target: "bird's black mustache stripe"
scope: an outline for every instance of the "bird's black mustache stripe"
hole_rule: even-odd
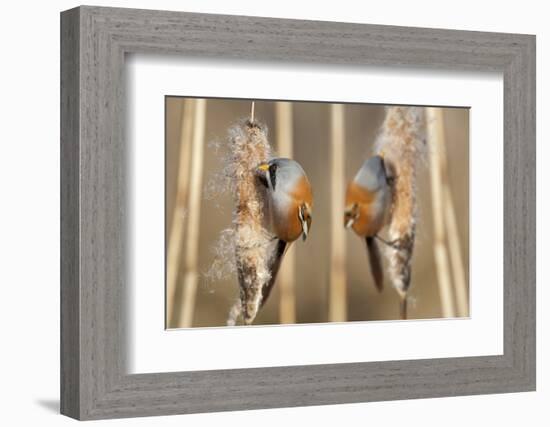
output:
[[[268,173],[260,173],[257,175],[260,182],[267,188],[269,188],[269,185],[267,176],[269,175],[269,179],[273,192],[275,189],[277,180],[276,176],[277,166],[276,164],[271,164],[268,169]]]
[[[277,165],[275,164],[271,164],[269,167],[269,174],[272,187],[273,191],[275,190],[276,186],[276,175]]]

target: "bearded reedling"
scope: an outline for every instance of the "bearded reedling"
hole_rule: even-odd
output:
[[[346,228],[352,228],[357,235],[365,240],[367,252],[375,285],[378,291],[382,291],[384,278],[381,255],[376,240],[377,235],[386,224],[391,200],[391,190],[390,181],[382,155],[375,155],[365,161],[353,179],[348,185],[346,193],[346,206],[344,222]]]
[[[274,284],[284,255],[290,244],[300,237],[305,241],[311,228],[313,199],[311,185],[302,167],[294,160],[283,158],[275,158],[258,166],[257,173],[260,180],[267,190],[269,202],[269,208],[270,228],[277,240],[276,248],[270,263],[270,272],[271,278],[268,284],[263,288],[261,306],[265,304]]]

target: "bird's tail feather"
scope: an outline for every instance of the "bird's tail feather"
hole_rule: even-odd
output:
[[[383,280],[384,282],[382,263],[382,258],[376,241],[374,237],[366,237],[367,252],[370,264],[371,271],[374,281],[376,287],[379,292],[381,292],[383,288]]]
[[[263,307],[269,296],[274,284],[283,258],[285,253],[288,246],[287,242],[282,240],[278,240],[275,252],[271,258],[268,268],[271,274],[271,277],[268,283],[263,287],[262,292],[262,298],[261,302],[260,307]]]

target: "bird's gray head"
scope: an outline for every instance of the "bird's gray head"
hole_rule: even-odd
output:
[[[261,182],[272,191],[290,192],[298,179],[306,175],[299,163],[291,159],[285,158],[273,158],[266,163],[259,165],[257,169],[257,174]]]
[[[377,191],[388,185],[388,176],[383,158],[378,154],[367,159],[363,164],[354,179],[355,182],[362,187],[372,192]]]

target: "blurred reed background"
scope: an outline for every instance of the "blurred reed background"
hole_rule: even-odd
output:
[[[344,198],[345,187],[366,158],[374,153],[373,145],[385,116],[385,107],[378,105],[255,101],[255,118],[267,126],[269,140],[276,155],[294,158],[302,165],[313,187],[314,201],[312,230],[306,242],[295,242],[286,256],[271,296],[256,318],[254,324],[304,323],[400,319],[396,293],[387,277],[383,293],[376,292],[368,264],[364,241],[343,226]],[[231,227],[234,195],[221,191],[212,193],[212,187],[224,188],[223,183],[216,183],[224,166],[217,148],[227,142],[227,129],[241,119],[250,116],[251,100],[193,99],[167,96],[166,101],[166,324],[168,328],[188,327],[225,326],[230,308],[238,297],[237,276],[226,276],[216,281],[206,275],[215,260],[215,246],[223,230]],[[417,178],[418,217],[408,308],[408,319],[468,316],[469,236],[469,110],[464,108],[427,108],[427,152],[420,161]],[[344,260],[340,266],[334,262],[335,254]]]

